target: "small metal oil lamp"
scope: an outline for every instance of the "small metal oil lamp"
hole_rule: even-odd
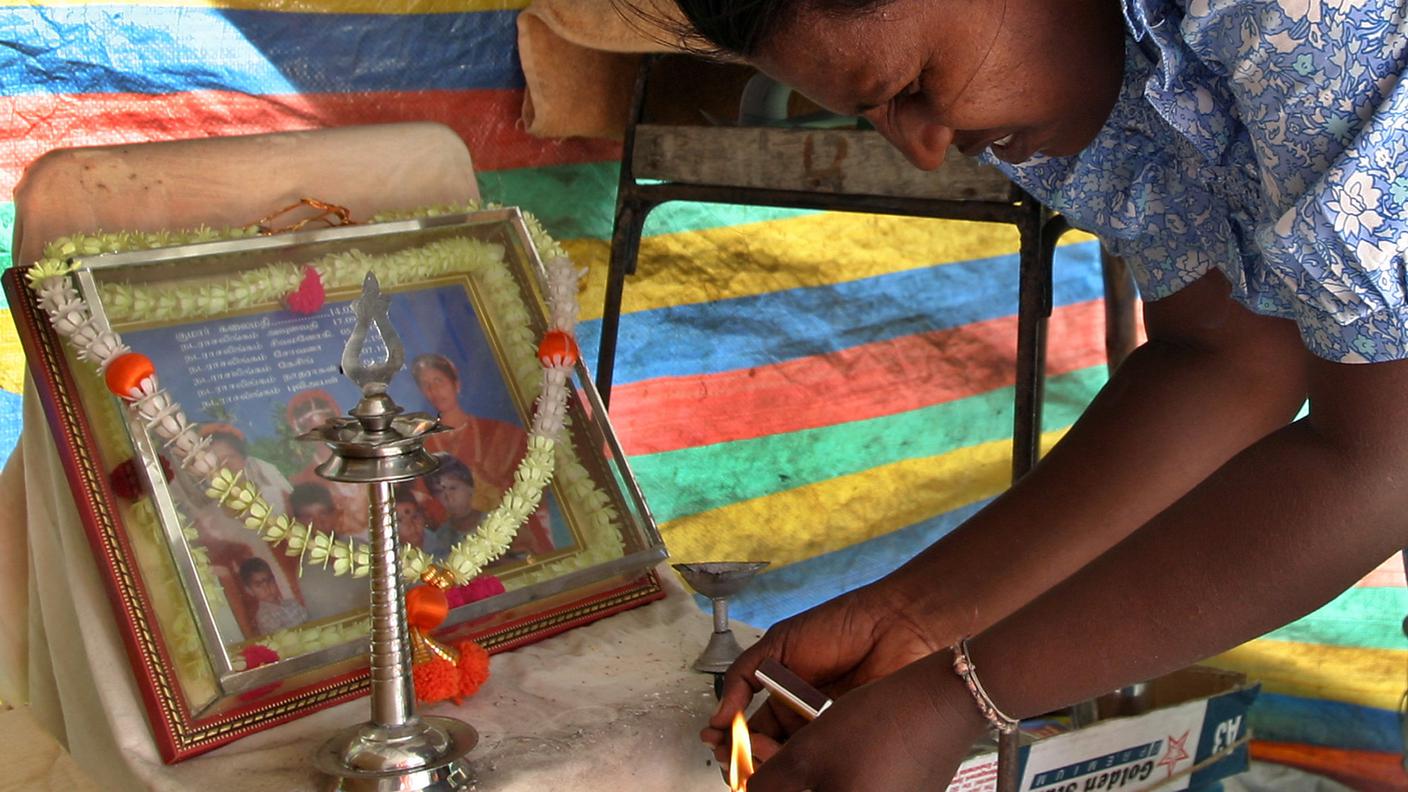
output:
[[[731,629],[728,613],[728,600],[746,587],[758,573],[768,566],[770,562],[709,562],[692,564],[681,563],[672,565],[696,592],[711,599],[713,614],[713,630],[705,649],[692,665],[697,672],[715,674],[715,695],[721,697],[723,674],[743,650]]]
[[[472,782],[465,756],[479,740],[475,728],[457,719],[416,715],[410,666],[412,647],[408,637],[392,484],[428,474],[439,464],[424,448],[424,437],[445,429],[436,419],[422,413],[405,413],[386,393],[390,380],[404,365],[404,349],[388,318],[389,298],[381,296],[375,275],[367,273],[360,299],[352,304],[357,321],[341,356],[343,373],[362,389],[362,398],[348,416],[338,417],[299,438],[327,443],[334,455],[316,469],[321,476],[333,481],[366,484],[370,495],[371,570],[370,721],[341,731],[321,747],[314,758],[317,768],[335,779],[329,789],[361,792],[468,791]],[[369,331],[375,324],[386,347],[386,360],[375,365],[361,362]]]

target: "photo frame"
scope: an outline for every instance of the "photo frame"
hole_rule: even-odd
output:
[[[549,325],[544,270],[536,245],[551,244],[534,223],[512,208],[77,257],[71,277],[101,330],[111,330],[154,363],[164,385],[224,468],[237,471],[279,513],[328,534],[329,543],[275,541],[226,508],[105,386],[95,367],[62,342],[24,282],[24,266],[4,276],[20,334],[87,532],[109,588],[165,760],[177,761],[249,733],[366,692],[367,583],[340,539],[366,536],[366,487],[325,481],[314,472],[328,451],[297,437],[355,404],[359,391],[337,370],[363,276],[374,271],[390,301],[390,319],[405,346],[407,366],[391,383],[389,394],[403,407],[439,416],[448,429],[426,442],[442,463],[435,475],[397,487],[401,539],[441,558],[511,486],[540,383],[537,343]],[[584,365],[578,360],[569,383],[566,439],[555,446],[555,478],[506,554],[458,592],[439,638],[476,640],[491,652],[508,650],[664,595],[652,569],[667,553]],[[293,295],[315,288],[323,293],[314,310]],[[128,492],[121,480],[134,477],[140,487]]]

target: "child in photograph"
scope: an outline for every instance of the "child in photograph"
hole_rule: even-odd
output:
[[[435,529],[426,529],[424,549],[432,555],[443,556],[467,534],[477,530],[486,513],[477,509],[474,499],[475,480],[467,465],[454,457],[442,452],[434,455],[442,462],[440,468],[425,478],[428,489],[448,515],[447,520]],[[491,566],[530,561],[538,554],[552,549],[551,543],[543,545],[526,524],[518,532],[505,555]]]
[[[345,614],[355,609],[367,607],[369,600],[368,581],[364,578],[357,578],[348,574],[337,575],[329,568],[307,563],[300,580],[303,595],[310,615],[316,620]],[[322,530],[329,530],[341,534],[339,527],[347,524],[342,506],[338,504],[330,487],[334,482],[310,483],[297,483],[289,497],[289,512],[296,520]],[[354,535],[364,540],[369,536],[367,513],[364,509],[360,522],[360,532]],[[347,534],[338,537],[344,542]]]
[[[330,521],[324,520],[318,525],[341,536],[365,535],[368,525],[367,521],[369,504],[366,486],[352,483],[328,481],[317,474],[316,467],[331,457],[331,449],[322,443],[308,443],[310,457],[307,466],[289,478],[294,485],[305,484],[323,487],[330,495],[337,508],[336,520]],[[329,392],[323,389],[310,389],[295,394],[288,403],[285,414],[289,427],[296,436],[322,426],[329,420],[342,414],[339,404]]]
[[[421,497],[412,484],[407,481],[395,486],[397,525],[399,538],[403,542],[424,549],[425,531],[430,527],[430,520],[421,501]]]
[[[257,604],[254,615],[254,622],[258,635],[266,635],[297,626],[307,621],[308,613],[300,604],[291,598],[284,598],[272,570],[266,561],[252,556],[239,566],[239,576],[243,589]]]
[[[301,483],[294,486],[288,497],[289,512],[296,520],[318,528],[329,530],[341,520],[341,514],[328,487],[318,483]]]
[[[445,522],[433,528],[428,527],[423,530],[422,550],[435,557],[445,557],[463,535],[475,530],[484,516],[483,512],[476,509],[474,501],[475,479],[469,468],[458,459],[445,452],[439,452],[434,455],[440,463],[439,468],[425,478],[426,486],[448,515]]]

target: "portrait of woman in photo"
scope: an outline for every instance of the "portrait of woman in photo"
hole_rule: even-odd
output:
[[[464,465],[472,476],[472,509],[478,512],[487,512],[496,507],[505,491],[512,485],[514,473],[526,450],[527,434],[523,428],[503,421],[471,414],[460,404],[461,384],[459,371],[453,362],[443,355],[429,353],[416,356],[411,363],[411,373],[421,393],[450,431],[429,437],[425,446],[433,452],[443,452]],[[540,507],[523,526],[515,545],[536,555],[549,552],[554,548],[545,507]]]

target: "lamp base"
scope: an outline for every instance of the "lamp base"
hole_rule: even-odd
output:
[[[696,660],[693,665],[694,670],[699,672],[721,674],[727,671],[732,664],[742,653],[742,648],[731,629],[720,632],[713,632],[704,651]]]
[[[320,748],[315,757],[315,767],[333,778],[325,790],[353,792],[469,792],[473,781],[466,755],[477,745],[478,737],[476,730],[468,724],[452,718],[424,715],[401,727],[384,727],[367,722],[340,731]]]

